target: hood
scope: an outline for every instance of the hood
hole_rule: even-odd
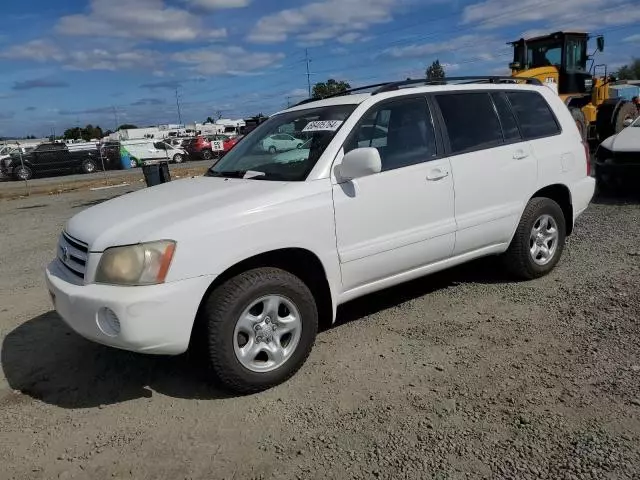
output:
[[[629,126],[618,133],[618,134],[608,138],[602,142],[602,146],[614,152],[640,152],[640,127],[636,126]]]
[[[240,215],[246,212],[267,207],[276,201],[276,194],[287,188],[288,183],[258,180],[232,179],[213,177],[197,177],[188,179],[177,180],[117,197],[85,210],[71,218],[65,227],[65,231],[74,237],[88,244],[91,252],[100,252],[109,247],[165,239],[180,241],[180,236],[187,234],[190,228],[180,228],[184,223],[191,222],[196,229],[200,221],[213,221],[222,223],[226,219]]]

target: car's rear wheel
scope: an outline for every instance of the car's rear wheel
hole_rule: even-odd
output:
[[[173,161],[176,163],[181,163],[184,161],[184,157],[180,154],[175,154],[173,157]]]
[[[226,388],[237,393],[251,393],[267,389],[284,382],[296,373],[306,360],[314,344],[318,326],[318,315],[315,300],[310,290],[299,278],[288,272],[274,268],[259,268],[239,274],[213,290],[205,302],[201,320],[205,322],[207,329],[206,339],[210,364],[216,379]]]
[[[270,146],[268,150],[270,152],[268,153],[274,154],[278,151],[277,150],[275,146]]]
[[[14,177],[19,180],[28,180],[32,178],[33,177],[33,173],[31,169],[27,166],[21,166],[23,165],[16,167],[13,172]]]
[[[93,160],[87,159],[82,164],[82,169],[83,173],[88,174],[93,173],[95,172],[97,167],[95,162]]]
[[[209,150],[205,150],[202,152],[202,156],[204,160],[211,160],[213,156],[211,151]]]
[[[504,257],[508,269],[517,277],[523,279],[534,279],[545,275],[552,271],[559,261],[565,244],[566,236],[566,221],[561,207],[554,201],[548,198],[533,198],[527,205],[510,246]]]

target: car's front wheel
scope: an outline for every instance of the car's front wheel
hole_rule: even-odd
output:
[[[184,157],[180,154],[175,154],[173,158],[174,163],[181,163],[184,161]]]
[[[315,300],[309,288],[296,276],[286,271],[275,268],[259,268],[239,274],[213,290],[204,305],[202,314],[207,330],[206,338],[210,363],[216,379],[226,388],[238,393],[252,393],[267,389],[284,382],[296,373],[306,360],[314,344],[318,326],[318,314]]]
[[[89,159],[86,159],[82,164],[82,169],[83,173],[88,174],[93,173],[96,171],[97,167],[94,161]]]
[[[13,172],[14,177],[19,180],[28,180],[32,178],[33,177],[33,173],[31,169],[27,166],[23,166],[21,165],[17,167],[16,167]]]
[[[560,259],[566,241],[566,221],[562,209],[555,201],[548,198],[532,198],[527,205],[505,257],[507,268],[517,277],[523,279],[534,279],[545,275],[555,268]]]
[[[209,150],[205,150],[202,152],[202,156],[204,160],[211,160],[213,156],[212,153],[213,152]]]

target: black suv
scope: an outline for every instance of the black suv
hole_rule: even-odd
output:
[[[86,173],[95,172],[100,164],[100,155],[97,148],[70,151],[65,143],[43,143],[30,152],[20,155],[15,153],[3,160],[0,166],[0,173],[18,180],[26,180],[32,178],[35,174],[72,172],[79,171]]]

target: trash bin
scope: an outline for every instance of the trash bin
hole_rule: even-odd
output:
[[[143,173],[147,187],[151,187],[157,185],[171,181],[168,162],[164,161],[153,160],[144,162],[142,167]]]

